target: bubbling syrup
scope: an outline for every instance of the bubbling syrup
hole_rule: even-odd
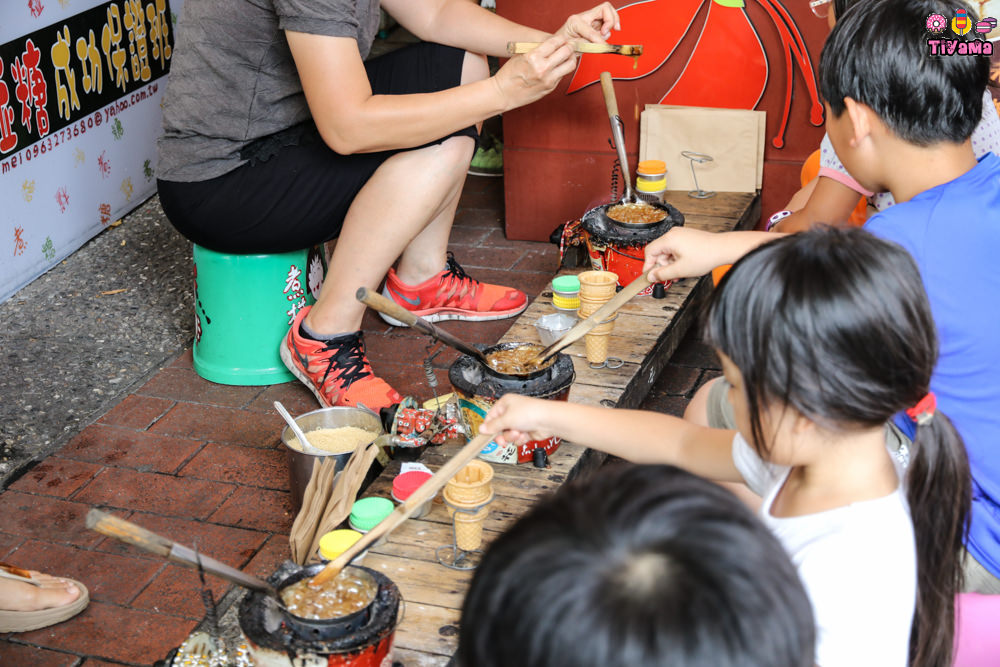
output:
[[[638,202],[636,203],[628,203],[611,206],[606,213],[607,217],[619,222],[627,224],[650,224],[660,222],[666,218],[668,212],[644,202]]]
[[[544,368],[554,363],[554,359],[549,359],[540,364],[537,355],[545,349],[538,345],[529,344],[514,348],[494,351],[487,354],[486,358],[490,368],[499,373],[510,375],[525,375]]]
[[[282,589],[280,595],[286,609],[295,616],[306,619],[317,620],[340,618],[364,609],[374,600],[378,585],[363,570],[349,569],[344,570],[336,577],[318,586],[312,586],[310,576]]]

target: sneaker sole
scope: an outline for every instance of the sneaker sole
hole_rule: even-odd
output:
[[[288,345],[286,336],[281,342],[279,352],[281,360],[289,371],[301,382],[310,389],[322,407],[332,407],[323,397],[319,390],[305,373],[296,364]]]
[[[413,314],[428,322],[456,321],[492,321],[506,319],[516,316],[526,310],[528,303],[517,309],[496,313],[483,314],[472,311],[452,310],[444,310],[423,315],[414,310]],[[388,324],[399,327],[407,327],[408,325],[385,314],[379,313],[380,317]]]

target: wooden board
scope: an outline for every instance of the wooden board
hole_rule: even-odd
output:
[[[457,645],[460,609],[472,572],[453,570],[438,563],[437,548],[453,542],[452,523],[439,496],[424,519],[406,521],[401,527],[371,548],[363,564],[385,573],[399,586],[405,601],[405,612],[396,636],[394,659],[409,667],[439,667],[447,664]],[[711,289],[710,278],[680,280],[669,288],[664,299],[638,296],[620,310],[608,349],[624,362],[620,368],[591,369],[586,359],[583,340],[567,348],[577,375],[568,400],[584,404],[638,408],[695,318],[697,304]],[[493,464],[495,497],[484,525],[484,548],[540,498],[555,491],[565,482],[599,467],[605,455],[565,441],[550,457],[549,467],[541,470],[530,465]],[[759,197],[751,194],[721,193],[709,200],[696,200],[683,193],[668,193],[667,199],[686,216],[685,226],[716,232],[749,228],[759,217]],[[512,325],[503,341],[540,341],[533,323],[541,316],[553,312],[551,291],[544,291]],[[434,471],[459,449],[458,443],[427,449],[420,461]],[[393,460],[365,494],[388,497],[392,480],[400,468],[400,463]]]

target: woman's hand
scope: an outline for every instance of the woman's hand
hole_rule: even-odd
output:
[[[552,409],[551,402],[539,399],[512,394],[506,394],[492,406],[479,428],[480,433],[496,435],[495,439],[500,446],[509,443],[520,445],[533,440],[544,440],[553,436],[545,422],[547,411]]]
[[[514,57],[507,61],[492,78],[503,100],[504,111],[529,104],[545,96],[555,88],[563,77],[575,70],[578,58],[571,45],[564,36],[554,35],[528,53]]]
[[[617,12],[610,3],[606,2],[582,13],[570,16],[565,23],[556,33],[570,40],[581,40],[594,43],[605,43],[610,36],[612,30],[620,30],[620,20]]]

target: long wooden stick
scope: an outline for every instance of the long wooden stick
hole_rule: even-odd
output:
[[[473,459],[489,442],[493,436],[484,433],[475,437],[450,459],[430,478],[414,491],[408,499],[339,556],[313,577],[309,585],[318,586],[333,578],[359,554],[376,541],[396,528],[425,502],[430,499],[462,468]]]
[[[167,538],[154,533],[133,523],[92,507],[85,518],[87,527],[99,533],[133,545],[147,551],[164,557],[172,561],[192,568],[199,569],[244,587],[261,591],[277,599],[278,595],[275,589],[268,582],[238,570]]]
[[[651,284],[646,274],[642,274],[635,279],[587,318],[576,324],[559,339],[537,355],[535,360],[527,362],[529,364],[533,363],[540,365],[547,359],[579,339],[596,326],[602,323],[611,315],[640,292]]]
[[[625,45],[605,44],[585,42],[574,42],[574,51],[578,53],[611,54],[615,54],[629,56],[637,56],[642,55],[643,49],[643,45]],[[507,47],[508,54],[513,55],[527,53],[533,50],[539,46],[542,42],[508,42]]]

